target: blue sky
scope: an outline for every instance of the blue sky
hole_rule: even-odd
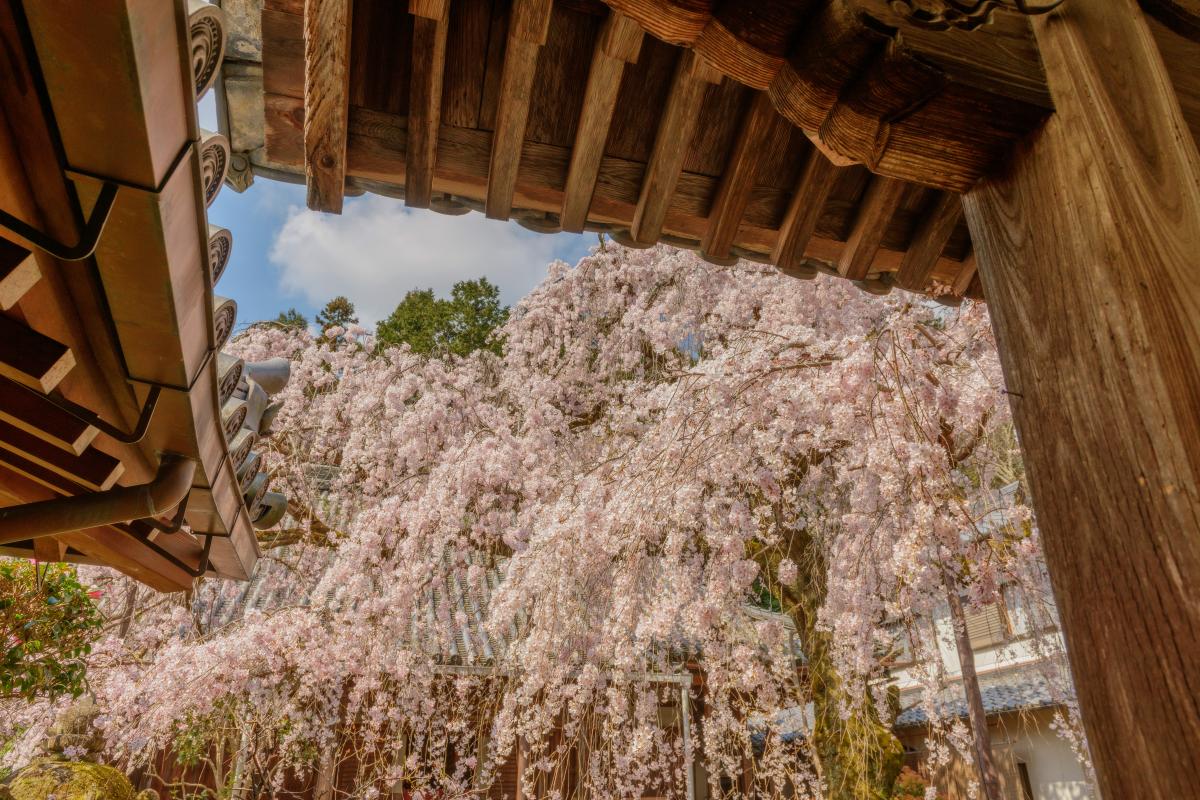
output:
[[[342,215],[322,214],[305,209],[305,187],[258,178],[242,195],[225,186],[207,212],[210,222],[230,229],[234,240],[231,260],[217,288],[217,293],[237,300],[239,326],[274,316],[293,306],[310,319],[329,298],[342,293],[354,301],[362,323],[371,325],[387,315],[409,289],[431,288],[444,297],[455,282],[485,275],[500,287],[503,301],[511,306],[539,282],[548,263],[556,258],[575,263],[596,241],[595,234],[536,234],[509,222],[490,220],[475,212],[457,218],[405,207],[402,201],[368,195],[347,199]],[[200,104],[201,127],[216,131],[215,101],[211,92]]]

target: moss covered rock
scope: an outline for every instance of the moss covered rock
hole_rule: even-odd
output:
[[[34,761],[8,778],[0,789],[0,798],[5,798],[5,789],[12,800],[145,800],[153,794],[135,793],[128,779],[120,771],[108,766],[85,762],[73,762],[44,758]]]

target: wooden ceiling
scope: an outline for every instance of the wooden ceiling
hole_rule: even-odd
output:
[[[951,24],[929,12],[950,7],[941,0],[407,0],[227,0],[261,5],[262,146],[244,159],[268,175],[306,181],[310,208],[339,213],[345,193],[375,192],[452,215],[474,210],[542,232],[595,230],[633,247],[661,241],[691,248],[718,265],[744,258],[771,263],[800,278],[823,271],[852,279],[868,291],[883,293],[896,286],[944,299],[982,294],[958,196],[984,175],[1002,168],[1013,145],[1053,112],[1029,18],[998,0],[994,14]],[[1194,78],[1200,45],[1156,20],[1152,26],[1193,133],[1200,129],[1200,86]],[[1174,0],[1142,0],[1153,13]]]
[[[452,213],[476,210],[541,231],[604,231],[625,244],[669,243],[696,249],[716,264],[744,257],[775,264],[804,278],[822,270],[856,280],[867,290],[886,292],[892,287],[978,295],[970,244],[956,191],[967,187],[1049,112],[1049,102],[1026,18],[1000,13],[985,33],[912,31],[901,46],[897,18],[885,2],[724,2],[715,12],[702,0],[410,0],[310,0],[307,60],[304,0],[264,0],[262,30],[265,146],[269,162],[307,175],[311,207],[339,212],[345,187],[405,198],[408,205]]]

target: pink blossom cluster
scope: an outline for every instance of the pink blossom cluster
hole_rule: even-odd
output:
[[[252,587],[205,581],[190,607],[169,603],[144,614],[97,650],[91,679],[112,753],[135,764],[194,730],[238,730],[238,752],[254,751],[279,783],[285,769],[310,770],[351,746],[359,753],[363,791],[396,785],[457,797],[482,791],[519,746],[527,749],[527,781],[551,780],[571,749],[586,741],[588,789],[598,797],[685,796],[678,688],[690,671],[703,676],[703,714],[694,708],[690,743],[709,776],[740,776],[753,750],[751,718],[769,729],[750,780],[762,795],[819,796],[819,780],[801,740],[785,743],[771,727],[774,713],[809,701],[786,621],[746,611],[753,598],[797,583],[802,570],[786,555],[772,575],[753,554],[785,548],[798,530],[809,534],[824,566],[820,626],[831,635],[838,672],[862,697],[885,676],[888,623],[928,617],[945,601],[945,574],[951,570],[974,605],[994,599],[1002,586],[1017,586],[1045,608],[1051,602],[1029,509],[1013,502],[982,524],[981,504],[1005,478],[1012,442],[1000,368],[985,309],[973,303],[951,310],[910,296],[871,298],[841,280],[798,281],[752,263],[721,269],[673,248],[630,250],[609,245],[572,267],[560,262],[510,316],[503,357],[429,358],[401,348],[377,352],[366,331],[299,332],[257,327],[234,343],[247,358],[289,356],[293,367],[266,460],[276,486],[294,500],[284,527],[303,531],[298,543],[265,556]],[[969,753],[952,726],[950,744]]]

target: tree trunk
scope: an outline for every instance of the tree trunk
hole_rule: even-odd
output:
[[[812,744],[830,800],[886,800],[891,797],[895,780],[903,764],[903,748],[887,723],[880,719],[872,698],[850,697],[832,662],[830,634],[816,627],[817,614],[825,598],[825,566],[809,536],[800,531],[792,536],[788,556],[800,567],[795,586],[782,586],[784,606],[794,622],[805,654],[814,710]],[[776,576],[780,556],[777,550],[756,552],[755,556],[766,575]],[[844,719],[841,708],[847,704],[854,712]]]
[[[948,572],[943,574],[961,669],[962,682],[967,701],[968,715],[980,781],[984,796],[988,800],[1003,800],[997,771],[993,759],[986,715],[978,679],[973,652],[966,627],[966,620],[956,583]]]
[[[242,728],[239,743],[233,766],[233,773],[231,781],[230,794],[231,800],[250,800],[252,795],[247,785],[247,763],[252,742],[249,726]]]
[[[125,605],[122,612],[118,634],[121,639],[125,639],[128,635],[135,617],[137,599],[139,592],[139,585],[137,581],[133,580],[129,580],[127,590]]]
[[[1056,111],[1030,141],[1019,146],[1004,173],[984,181],[963,198],[997,338],[1084,722],[1101,791],[1108,798],[1170,799],[1196,796],[1200,762],[1200,341],[1200,157],[1150,29],[1135,0],[1070,0],[1053,13],[1032,20]]]

